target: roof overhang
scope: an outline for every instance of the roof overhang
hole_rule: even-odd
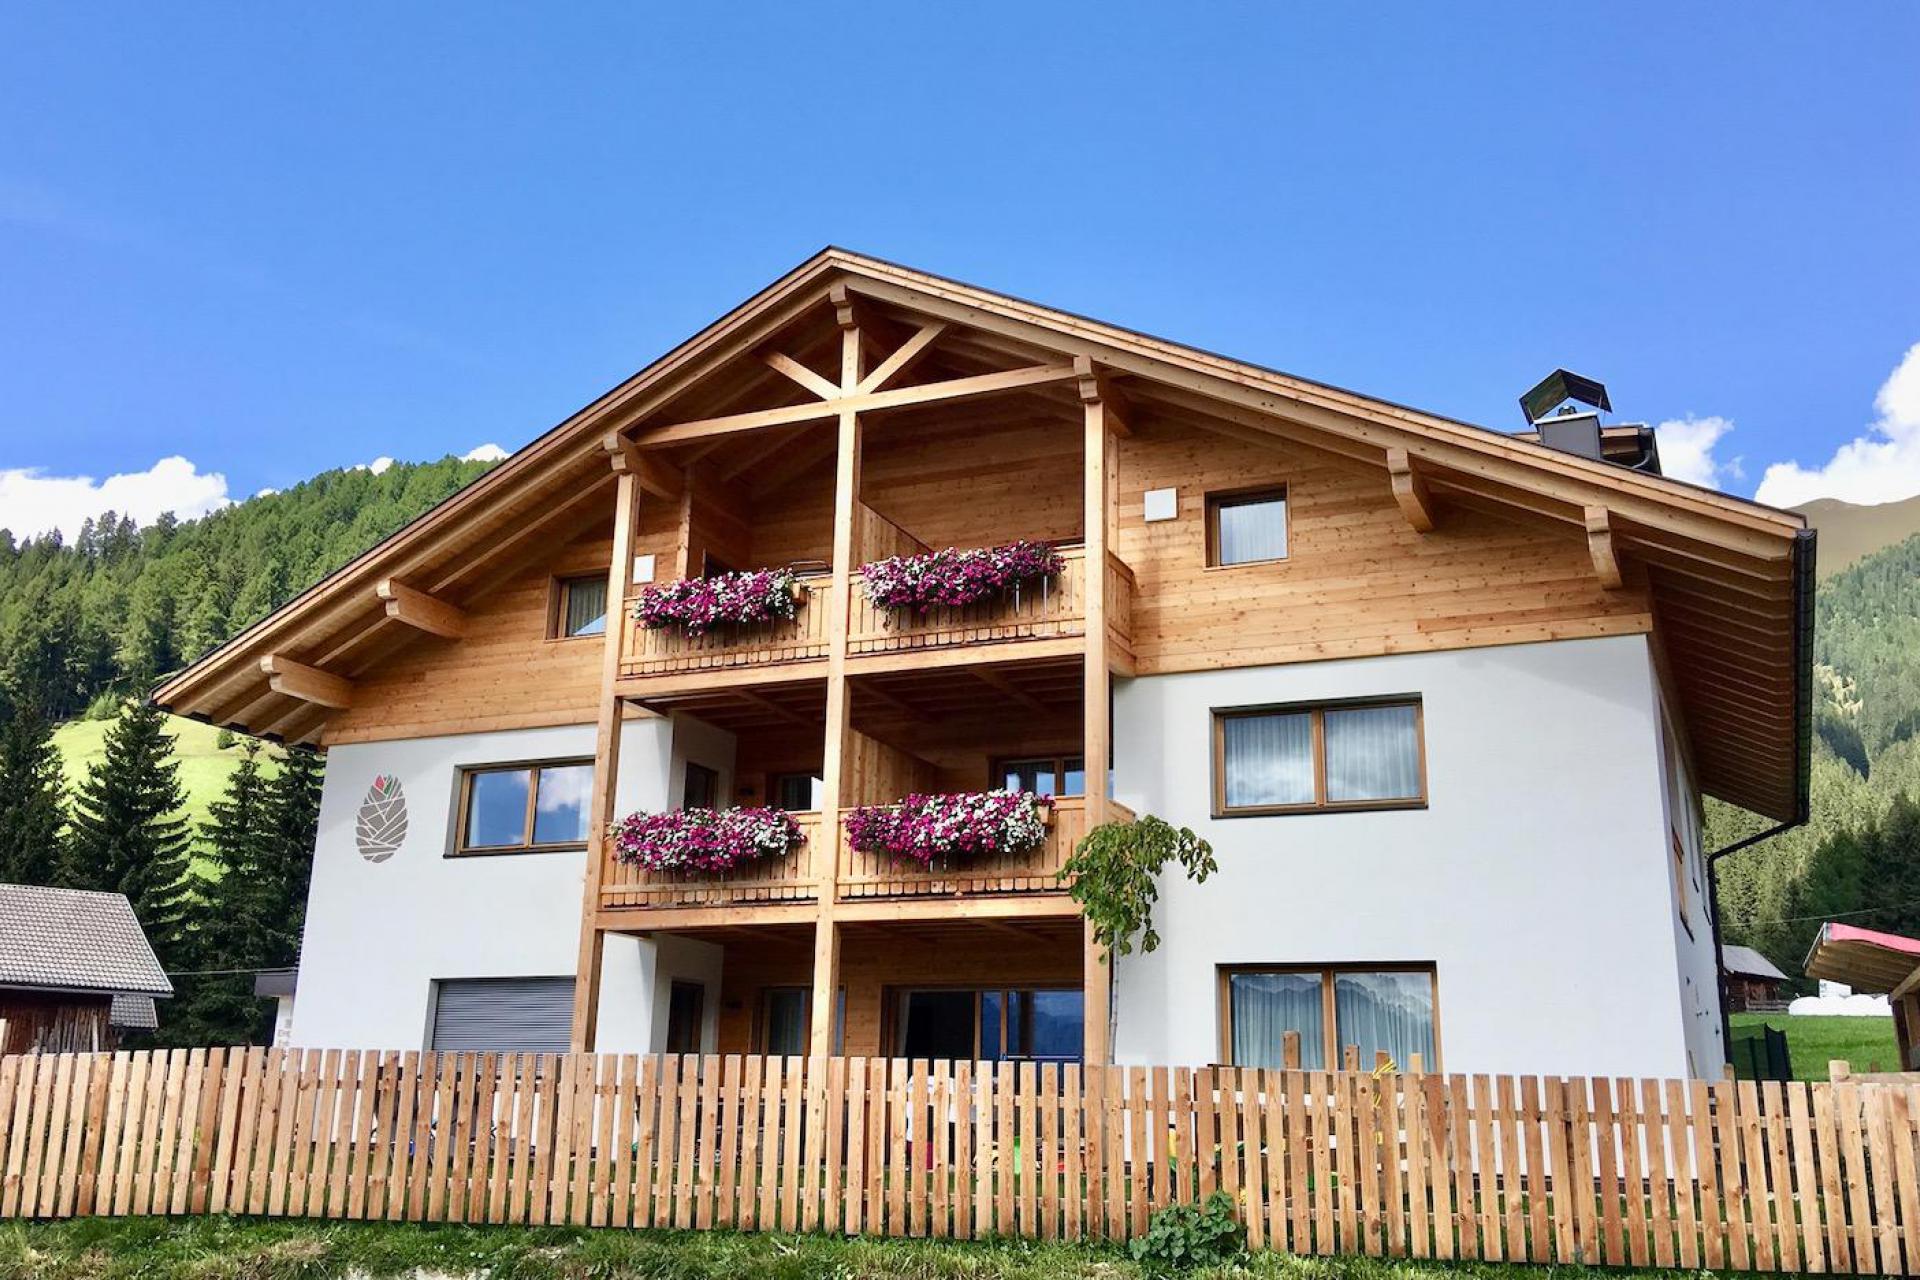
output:
[[[420,633],[398,622],[390,583],[443,601],[471,595],[515,557],[611,507],[608,451],[676,466],[728,433],[774,432],[795,419],[797,389],[763,366],[766,342],[849,300],[905,324],[941,325],[979,350],[1023,354],[1028,378],[1075,360],[1090,362],[1139,403],[1184,415],[1236,437],[1303,443],[1391,471],[1393,485],[1555,526],[1588,540],[1603,574],[1631,562],[1629,589],[1645,591],[1656,623],[1655,657],[1684,714],[1682,727],[1703,790],[1782,821],[1804,821],[1809,777],[1813,542],[1804,518],[1683,482],[1559,452],[1536,442],[1348,391],[835,248],[827,248],[528,445],[492,472],[154,689],[152,699],[170,710],[281,740],[318,742],[329,713],[327,676],[363,671]],[[745,368],[788,390],[785,411],[739,413]],[[290,664],[281,673],[261,669],[269,655]],[[704,390],[724,370],[722,399]]]
[[[1902,994],[1920,984],[1920,940],[1836,922],[1825,922],[1821,926],[1804,965],[1806,976],[1843,983],[1860,993],[1873,994],[1881,993]]]

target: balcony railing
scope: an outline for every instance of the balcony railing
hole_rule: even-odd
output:
[[[603,907],[683,907],[813,900],[817,895],[816,865],[830,865],[831,852],[822,848],[819,840],[820,818],[819,812],[797,812],[792,815],[806,836],[806,843],[784,858],[759,860],[732,872],[661,872],[644,869],[615,858],[609,841],[602,876],[601,901]]]
[[[866,654],[1085,634],[1086,552],[1083,546],[1064,546],[1058,549],[1064,565],[1056,577],[1023,585],[1008,596],[964,606],[935,608],[924,614],[912,611],[890,612],[876,607],[868,601],[859,572],[853,575],[850,588],[849,653]]]
[[[691,637],[673,628],[648,630],[633,619],[633,606],[640,593],[630,596],[622,615],[623,637],[621,675],[627,677],[796,662],[826,658],[834,593],[829,575],[810,575],[800,578],[808,593],[793,621],[720,628],[698,637]]]
[[[1064,888],[1057,875],[1087,830],[1086,801],[1081,797],[1056,798],[1047,837],[1040,847],[1021,855],[974,858],[958,865],[923,867],[910,860],[897,860],[888,855],[857,852],[849,844],[843,820],[838,853],[838,894],[841,899],[887,897],[968,896],[1059,892]],[[1109,801],[1112,817],[1131,818],[1131,813]]]

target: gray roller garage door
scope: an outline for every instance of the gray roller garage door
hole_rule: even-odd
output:
[[[536,978],[443,979],[438,982],[433,1021],[431,1048],[442,1051],[543,1052],[562,1053],[569,1049],[574,988],[573,977],[540,977]]]

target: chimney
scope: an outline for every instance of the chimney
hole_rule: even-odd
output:
[[[1519,398],[1528,429],[1514,434],[1566,453],[1654,474],[1661,473],[1653,429],[1645,424],[1607,424],[1601,418],[1612,409],[1605,384],[1561,368],[1554,371]]]

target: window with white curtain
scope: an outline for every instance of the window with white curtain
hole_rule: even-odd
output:
[[[1425,1070],[1438,1070],[1437,979],[1432,966],[1392,968],[1369,966],[1250,966],[1222,969],[1223,1056],[1230,1065],[1245,1067],[1285,1067],[1285,1042],[1289,1032],[1300,1035],[1300,1069],[1314,1070],[1340,1066],[1349,1046],[1355,1050],[1363,1069],[1371,1069],[1382,1053],[1405,1070],[1417,1053]]]
[[[1214,808],[1216,815],[1263,814],[1355,808],[1408,807],[1426,803],[1422,711],[1419,700],[1397,699],[1386,701],[1215,711]]]
[[[1234,494],[1210,496],[1207,503],[1208,521],[1209,565],[1226,566],[1283,560],[1288,554],[1287,492],[1284,486]]]

